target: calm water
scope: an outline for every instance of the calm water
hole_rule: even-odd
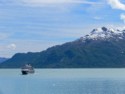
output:
[[[21,75],[20,70],[21,69],[0,69],[0,94],[125,94],[125,69],[37,69],[35,74],[23,75]]]

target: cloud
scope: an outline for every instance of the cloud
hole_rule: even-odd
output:
[[[2,33],[1,31],[0,36],[0,40],[4,40],[8,38],[10,35],[11,34],[6,33]]]
[[[35,4],[55,4],[68,3],[76,3],[89,4],[95,4],[95,2],[91,2],[86,0],[20,0],[24,3]]]
[[[98,5],[102,4],[102,3],[94,1],[86,0],[1,0],[0,3],[0,4],[4,6],[5,5],[10,5],[15,6],[13,5],[17,6],[17,5],[21,6],[36,7],[56,7],[63,6],[63,7],[71,5],[81,4],[94,5]]]
[[[49,4],[62,3],[66,3],[72,0],[23,0],[21,1],[25,3],[36,4]]]
[[[121,3],[120,0],[108,0],[108,2],[114,10],[115,9],[125,10],[125,4]]]
[[[0,40],[2,40],[8,37],[4,34],[0,34]]]
[[[1,4],[22,4],[20,3],[24,4],[28,4],[37,5],[41,5],[50,4],[48,5],[53,4],[65,4],[72,3],[76,3],[80,4],[78,3],[83,4],[97,4],[97,2],[93,2],[88,0],[1,0],[0,3]]]
[[[94,20],[101,20],[103,18],[96,16],[92,18],[96,19]]]
[[[10,44],[6,47],[13,50],[17,49],[16,48],[16,44],[12,43],[13,44]]]
[[[125,4],[121,3],[120,0],[108,0],[108,2],[113,9],[125,10]],[[120,17],[120,19],[124,21],[125,24],[125,14],[121,14]]]
[[[121,14],[120,17],[120,19],[124,21],[125,24],[125,14]]]
[[[33,7],[50,7],[55,6],[53,7],[62,5],[64,6],[65,4],[66,6],[69,5],[77,4],[81,4],[96,5],[101,3],[87,0],[17,0],[19,1],[15,0],[9,0],[12,2],[8,3],[12,5],[14,4],[18,5],[16,4],[21,5]]]

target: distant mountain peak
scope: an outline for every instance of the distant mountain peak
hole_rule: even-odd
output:
[[[0,63],[2,63],[7,60],[8,60],[8,58],[0,57]]]
[[[102,28],[98,28],[94,29],[89,33],[94,34],[98,34],[102,33],[100,34],[105,33],[110,33],[108,32],[112,33],[113,32],[113,28],[112,30],[107,29],[109,28],[103,27]]]
[[[113,29],[114,28],[100,27],[102,28],[97,28],[92,30],[89,34],[84,36],[85,37],[82,37],[83,40],[90,39],[96,40],[95,39],[97,40],[98,39],[107,39],[111,38],[116,37],[121,39],[123,36],[123,32],[124,34],[125,30]],[[81,38],[80,39],[81,41]]]

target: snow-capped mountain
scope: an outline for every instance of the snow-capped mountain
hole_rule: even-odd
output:
[[[103,39],[116,38],[123,39],[124,37],[125,30],[114,29],[112,28],[100,27],[102,28],[93,29],[89,34],[84,36],[83,38],[82,36],[83,40],[87,39],[91,39],[95,40],[99,39]]]
[[[3,63],[0,64],[0,68],[19,68],[26,63],[30,63],[32,65],[36,68],[125,68],[125,30],[115,29],[103,27],[101,28],[93,29],[89,34],[74,41],[68,42],[61,45],[57,45],[49,48],[44,51],[31,53],[18,53],[16,54],[11,58]]]

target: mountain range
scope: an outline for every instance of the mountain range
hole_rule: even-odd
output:
[[[31,52],[25,53],[18,53],[16,54],[11,58],[4,62],[5,63],[0,64],[0,68],[19,68],[24,65],[24,64],[29,63],[35,67],[38,68],[121,68],[125,67],[125,30],[114,29],[105,27],[100,27],[102,28],[97,28],[92,30],[89,34],[82,37],[78,39],[71,42],[68,42],[61,45],[57,45],[49,48],[43,51],[39,52],[34,52],[36,53]]]
[[[9,59],[7,58],[0,57],[0,63],[2,63],[6,61],[7,60]]]

